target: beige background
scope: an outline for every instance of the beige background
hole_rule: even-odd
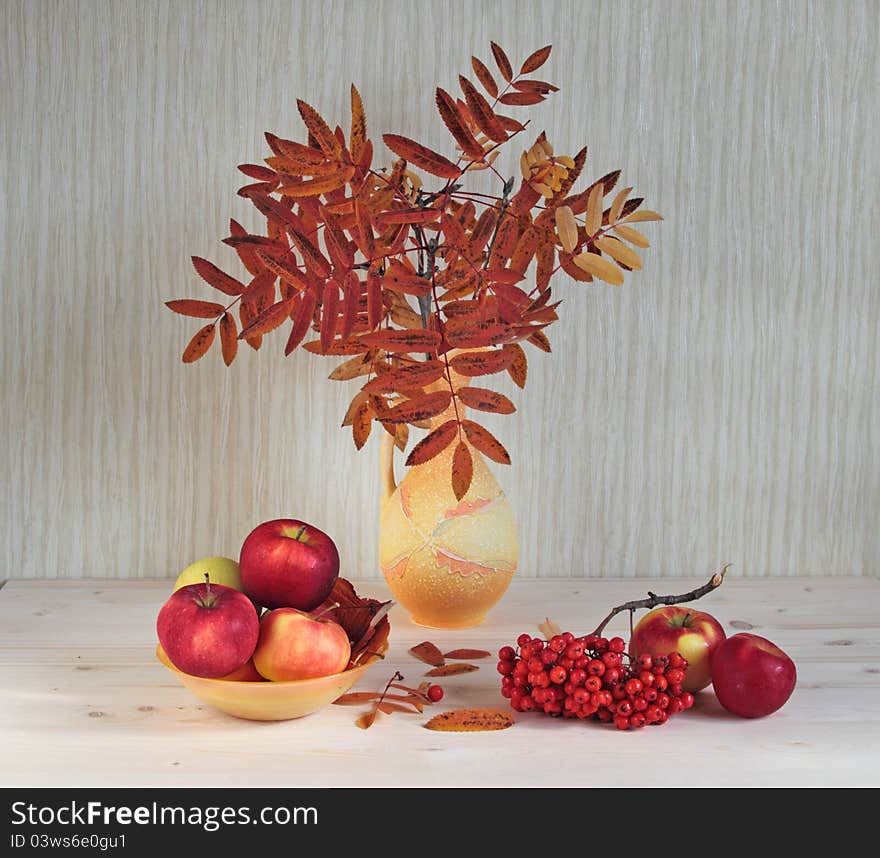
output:
[[[255,226],[248,203],[236,197],[236,164],[264,156],[263,130],[301,135],[294,98],[302,97],[345,125],[348,83],[360,84],[372,133],[399,131],[441,148],[450,144],[431,103],[434,85],[452,88],[474,52],[487,59],[489,38],[502,42],[516,62],[547,41],[556,46],[543,75],[563,88],[550,102],[527,113],[563,153],[588,142],[592,177],[616,167],[668,220],[648,228],[654,240],[643,272],[622,289],[559,285],[563,317],[550,331],[554,356],[532,352],[530,383],[523,393],[502,385],[521,407],[516,416],[489,421],[514,456],[513,468],[497,469],[522,526],[522,576],[693,575],[733,560],[740,575],[877,574],[880,462],[878,245],[880,6],[877,2],[183,2],[2,2],[0,14],[0,148],[2,312],[0,436],[0,577],[165,577],[205,553],[236,554],[243,538],[259,521],[288,514],[310,520],[335,536],[348,575],[377,575],[378,437],[358,454],[339,425],[349,391],[324,379],[333,364],[301,352],[284,360],[280,334],[224,369],[217,351],[193,367],[180,364],[180,351],[198,323],[173,316],[161,303],[175,297],[209,297],[188,264],[191,253],[232,265],[233,252],[219,244],[231,215]]]

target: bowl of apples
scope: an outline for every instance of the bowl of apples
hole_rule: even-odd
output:
[[[389,623],[387,613],[393,603],[360,597],[349,581],[339,576],[339,556],[332,539],[313,526],[288,518],[260,524],[245,540],[239,562],[220,557],[206,558],[184,569],[157,617],[157,659],[187,688],[201,700],[230,715],[251,720],[269,721],[293,719],[316,712],[353,687],[388,648]]]

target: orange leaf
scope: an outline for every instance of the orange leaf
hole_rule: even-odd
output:
[[[425,463],[447,448],[458,433],[458,424],[456,420],[449,420],[431,432],[417,444],[410,453],[406,461],[407,467]]]
[[[523,63],[520,72],[522,74],[528,74],[540,68],[548,59],[553,46],[548,45],[533,52]]]
[[[501,443],[486,429],[480,425],[470,420],[462,420],[461,424],[471,444],[492,460],[502,464],[511,464],[510,456]]]
[[[276,276],[289,283],[299,290],[305,289],[307,285],[302,273],[289,262],[281,257],[274,257],[263,251],[257,250],[255,255],[265,267]],[[249,287],[247,298],[252,300],[252,294]]]
[[[458,219],[443,212],[441,219],[441,227],[447,244],[457,249],[466,249],[466,235],[461,223]]]
[[[625,266],[631,270],[640,270],[642,267],[642,261],[638,254],[627,245],[615,238],[606,235],[595,239],[595,244],[602,252],[607,254],[612,257],[615,261]]]
[[[539,103],[545,100],[544,96],[536,92],[510,92],[499,97],[499,102],[508,105],[530,105]]]
[[[494,349],[488,351],[466,352],[454,356],[450,361],[450,365],[455,372],[466,377],[472,377],[493,374],[507,368],[514,357],[505,350]]]
[[[500,393],[486,389],[468,386],[457,390],[457,397],[468,407],[483,411],[504,414],[513,413],[516,409],[514,404],[507,397]]]
[[[449,179],[459,177],[461,169],[442,155],[404,136],[393,134],[383,134],[383,140],[390,150],[402,158],[436,176]]]
[[[470,487],[473,476],[473,462],[469,447],[461,440],[456,447],[452,461],[452,470],[451,479],[453,491],[457,500],[462,500]]]
[[[223,305],[217,303],[198,300],[186,299],[179,299],[165,302],[167,307],[174,312],[185,316],[197,318],[214,318],[223,313],[225,309]]]
[[[285,347],[285,355],[289,355],[304,339],[313,320],[314,312],[317,302],[316,295],[312,290],[308,290],[300,297],[293,314],[293,323],[288,340]]]
[[[197,331],[186,347],[183,353],[182,359],[184,363],[191,363],[202,357],[209,349],[215,337],[215,322],[205,326]]]
[[[321,164],[327,160],[325,154],[319,150],[295,141],[285,140],[266,131],[266,139],[270,147],[277,157],[286,157],[304,163],[310,163],[314,165]],[[272,159],[264,159],[272,166]]]
[[[289,316],[290,312],[294,305],[294,299],[288,298],[277,302],[261,312],[249,323],[239,335],[240,339],[268,333],[282,324]]]
[[[345,185],[354,175],[355,168],[349,165],[331,173],[311,179],[305,180],[297,184],[280,186],[277,192],[283,196],[302,197],[317,196],[337,189]]]
[[[502,267],[515,250],[519,236],[519,226],[517,218],[508,212],[501,221],[494,238],[489,260],[489,267]]]
[[[440,666],[444,664],[445,660],[442,653],[438,647],[429,641],[424,641],[421,643],[409,649],[410,653],[420,660],[432,666]]]
[[[498,118],[485,98],[466,77],[460,75],[459,80],[466,102],[476,124],[483,133],[497,144],[508,140],[508,135]]]
[[[573,261],[577,266],[593,276],[597,277],[613,285],[621,285],[624,281],[623,271],[615,264],[596,253],[584,252],[575,257]]]
[[[338,319],[339,292],[338,285],[335,280],[331,278],[325,283],[322,301],[321,336],[321,344],[324,349],[328,348],[335,336],[337,319]]]
[[[509,355],[510,361],[507,370],[514,383],[521,388],[524,388],[527,378],[527,358],[525,353],[521,346],[516,343],[508,344],[503,347],[504,352]]]
[[[333,705],[359,705],[366,702],[371,702],[378,699],[381,695],[377,692],[349,692],[341,696],[333,701]]]
[[[367,401],[364,401],[354,413],[352,421],[352,430],[353,438],[356,448],[359,450],[364,446],[371,432],[373,415],[370,407]]]
[[[369,374],[372,370],[372,360],[368,354],[356,356],[338,366],[330,374],[328,378],[332,380],[343,381],[350,380],[354,378]]]
[[[245,287],[241,282],[222,271],[209,261],[197,256],[192,256],[192,262],[197,272],[209,285],[230,296],[238,296],[244,291]]]
[[[460,660],[476,660],[489,657],[492,654],[488,651],[476,649],[456,649],[444,654],[445,659]]]
[[[542,331],[538,331],[528,337],[528,341],[543,351],[550,353],[551,351],[551,346],[548,338]]]
[[[312,107],[301,99],[297,99],[297,106],[300,114],[309,132],[324,154],[329,158],[337,159],[341,157],[342,148],[340,143],[320,114]]]
[[[234,318],[229,312],[225,312],[220,321],[220,334],[222,354],[224,362],[228,367],[232,362],[236,355],[238,346],[237,331],[237,327]]]
[[[496,98],[499,92],[497,84],[488,68],[476,57],[472,55],[471,60],[472,67],[475,74],[480,82],[492,98]]]
[[[355,162],[359,162],[364,149],[367,133],[365,113],[360,95],[353,83],[351,89],[351,126],[349,142],[349,147],[352,158]]]
[[[372,220],[369,209],[363,200],[357,198],[354,203],[355,219],[357,225],[358,241],[358,245],[367,260],[372,260],[376,252]]]
[[[398,367],[371,380],[362,389],[369,393],[378,393],[410,390],[416,388],[420,388],[433,382],[440,378],[445,370],[444,364],[437,360],[427,360]]]
[[[377,218],[384,227],[393,224],[421,224],[430,223],[437,220],[442,215],[439,209],[408,208],[406,209],[399,209],[381,213]]]
[[[436,88],[436,102],[441,118],[465,154],[475,159],[482,159],[484,155],[483,148],[472,134],[454,99],[443,88]]]
[[[377,415],[381,421],[391,423],[413,423],[436,415],[447,409],[451,401],[451,391],[443,390],[413,398]]]
[[[351,340],[345,341],[339,340],[335,340],[326,348],[322,347],[320,339],[308,341],[303,345],[303,349],[312,354],[327,355],[352,355],[361,354],[367,351],[367,347],[361,344],[356,340]]]
[[[506,81],[510,82],[513,77],[513,72],[511,64],[504,50],[494,42],[490,42],[491,49],[497,65],[502,76]]]
[[[253,254],[249,249],[233,245],[242,263],[251,275],[259,273],[260,267]],[[230,219],[230,237],[241,239],[248,235],[247,230],[234,219]],[[224,239],[224,244],[229,242]]]
[[[292,226],[288,226],[288,230],[294,242],[301,253],[306,267],[323,280],[332,273],[332,267],[321,251],[309,238],[298,229]]]
[[[481,322],[474,325],[458,330],[447,329],[446,336],[449,345],[458,348],[474,348],[495,345],[511,338],[514,333],[510,325],[502,323],[488,322]]]
[[[423,675],[433,677],[442,677],[458,675],[475,671],[480,668],[478,666],[467,663],[459,663],[455,664],[449,664],[438,666],[428,671]]]
[[[383,330],[362,335],[359,340],[369,346],[381,348],[393,352],[426,351],[437,348],[442,338],[438,332],[430,330]]]
[[[375,708],[361,715],[355,722],[356,726],[362,729],[367,729],[372,726],[376,719],[378,710]]]
[[[436,731],[455,732],[472,732],[502,730],[512,726],[515,722],[510,714],[501,710],[500,709],[465,709],[443,712],[430,719],[424,726],[428,729]]]
[[[401,267],[392,265],[382,279],[383,286],[388,289],[405,294],[410,294],[418,296],[428,296],[431,292],[431,283],[427,279],[416,274],[410,273]]]
[[[632,213],[623,218],[624,222],[631,223],[657,221],[663,220],[663,217],[655,211],[647,210],[641,210]]]
[[[340,335],[343,340],[348,339],[353,329],[357,319],[359,308],[361,292],[361,284],[358,278],[353,272],[348,272],[345,279],[344,292],[344,300],[342,318],[342,324]]]

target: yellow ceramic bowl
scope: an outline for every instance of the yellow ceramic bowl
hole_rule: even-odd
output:
[[[245,719],[261,721],[274,721],[298,718],[318,711],[346,692],[362,678],[372,663],[380,658],[377,654],[370,655],[363,664],[338,674],[313,679],[277,682],[252,682],[202,678],[183,673],[174,666],[157,645],[156,655],[158,660],[175,675],[180,682],[201,700],[228,714]],[[387,642],[382,651],[387,650]]]

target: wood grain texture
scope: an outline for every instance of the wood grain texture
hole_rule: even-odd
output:
[[[279,334],[224,369],[218,351],[194,366],[182,366],[179,355],[196,326],[162,308],[163,300],[207,296],[188,264],[191,253],[231,266],[234,253],[219,243],[231,216],[256,226],[248,205],[236,196],[236,164],[262,157],[264,129],[298,136],[297,95],[345,125],[349,81],[361,89],[372,134],[400,132],[448,152],[450,141],[433,109],[433,86],[452,87],[473,52],[487,58],[490,38],[504,44],[516,61],[548,41],[556,46],[545,74],[563,90],[530,114],[563,153],[588,142],[593,177],[617,167],[667,220],[651,230],[644,271],[623,289],[562,284],[563,318],[550,331],[554,355],[533,352],[526,391],[504,387],[521,409],[515,416],[487,421],[512,453],[513,467],[499,471],[522,530],[520,576],[701,576],[729,560],[742,575],[878,574],[880,493],[880,292],[878,288],[878,119],[880,6],[874,2],[482,2],[50,2],[6,0],[0,12],[0,197],[0,269],[3,273],[0,525],[5,577],[164,577],[206,553],[236,554],[245,535],[261,520],[290,514],[312,521],[335,536],[348,574],[377,577],[378,441],[358,454],[340,426],[347,388],[324,380],[332,365],[304,353],[285,359]]]
[[[615,741],[616,731],[595,723],[563,724],[539,714],[520,714],[510,731],[463,736],[434,734],[421,727],[437,711],[491,706],[505,709],[494,659],[481,660],[477,671],[443,680],[444,701],[422,715],[394,713],[365,732],[354,726],[360,709],[332,705],[309,717],[287,722],[253,723],[226,716],[192,696],[155,658],[155,614],[170,590],[168,581],[11,581],[0,594],[0,733],[5,739],[1,786],[357,786],[378,785],[565,786],[569,785],[694,786],[730,785],[879,786],[878,767],[865,764],[880,754],[880,648],[877,637],[880,581],[863,577],[742,579],[730,578],[700,604],[715,615],[730,635],[747,628],[778,643],[796,662],[799,682],[790,700],[777,713],[762,719],[739,719],[724,712],[710,688],[699,693],[694,707],[665,726]],[[582,632],[594,627],[610,606],[645,593],[651,580],[519,580],[480,628],[463,631],[431,631],[429,637],[444,651],[464,646],[495,650],[543,620],[544,610],[565,629]],[[425,639],[426,629],[412,624],[401,607],[392,608],[390,650],[358,683],[358,691],[379,690],[396,669],[414,686],[430,667],[411,656],[408,648]],[[389,594],[383,581],[357,582],[358,591],[384,598]],[[609,634],[627,634],[629,620],[621,614],[609,625]],[[681,765],[682,745],[701,766]],[[702,582],[689,577],[677,583],[686,589]]]

